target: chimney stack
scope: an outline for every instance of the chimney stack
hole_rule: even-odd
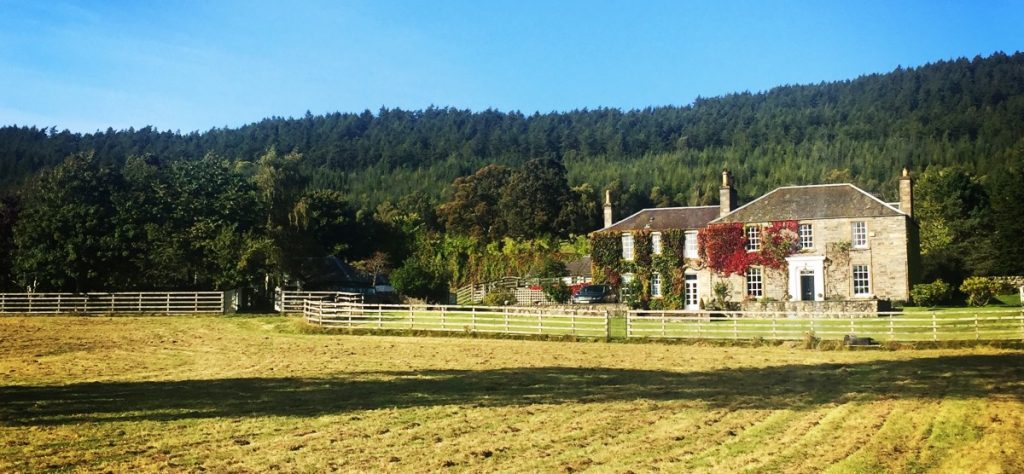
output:
[[[908,216],[913,217],[913,180],[910,174],[908,167],[904,167],[901,175],[899,179],[899,194],[900,210],[907,214]]]
[[[610,227],[613,223],[612,205],[610,199],[610,190],[606,190],[604,206],[604,228]]]
[[[736,191],[732,186],[732,175],[726,168],[722,173],[722,184],[720,190],[720,216],[723,216],[733,211],[736,207]]]

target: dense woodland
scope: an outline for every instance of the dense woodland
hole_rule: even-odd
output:
[[[1022,195],[1024,178],[1024,53],[984,58],[959,59],[832,83],[779,87],[766,92],[697,99],[692,105],[629,110],[601,109],[541,114],[432,108],[420,111],[390,109],[297,118],[270,118],[244,127],[183,134],[149,128],[81,134],[50,128],[0,127],[0,284],[5,287],[67,290],[236,286],[301,274],[304,263],[328,252],[357,263],[385,253],[396,280],[414,293],[440,295],[444,286],[550,267],[545,256],[568,258],[587,249],[579,236],[599,227],[601,190],[611,189],[617,217],[647,206],[716,204],[718,175],[724,167],[733,171],[742,203],[779,185],[851,181],[887,200],[895,200],[897,171],[906,164],[919,176],[917,195],[927,276],[957,280],[970,274],[1024,274]]]

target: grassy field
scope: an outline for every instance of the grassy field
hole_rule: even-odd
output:
[[[990,349],[909,351],[811,351],[784,346],[752,348],[676,345],[305,334],[297,318],[152,317],[142,318],[0,317],[0,472],[82,471],[261,472],[390,471],[703,472],[1023,472],[1024,460],[1024,352]]]

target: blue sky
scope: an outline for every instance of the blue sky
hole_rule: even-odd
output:
[[[368,1],[364,2],[160,1],[45,2],[0,0],[0,124],[49,126],[83,132],[151,125],[160,129],[188,131],[241,125],[271,116],[299,116],[306,113],[377,111],[381,106],[419,109],[430,105],[539,112],[603,106],[626,108],[689,104],[698,96],[710,97],[732,92],[765,90],[777,85],[838,80],[946,59],[1024,50],[1024,2],[972,1],[635,2],[621,1]]]

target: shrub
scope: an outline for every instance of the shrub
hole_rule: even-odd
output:
[[[980,277],[971,277],[964,280],[959,289],[968,296],[967,303],[972,306],[985,306],[997,292],[1001,285],[988,278]]]
[[[931,283],[921,284],[914,285],[911,291],[911,296],[914,303],[920,306],[924,306],[931,307],[948,302],[952,296],[952,287],[940,278]]]
[[[481,301],[484,306],[498,306],[513,305],[517,303],[517,301],[514,293],[511,289],[503,288],[487,293]]]
[[[572,294],[572,290],[561,279],[551,282],[543,284],[543,292],[550,301],[563,304],[568,302]]]

